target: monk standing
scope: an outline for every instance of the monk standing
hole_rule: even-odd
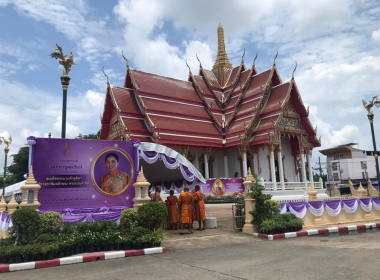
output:
[[[193,196],[189,193],[189,188],[185,186],[184,191],[185,192],[180,193],[179,199],[178,202],[180,206],[181,215],[180,213],[181,231],[180,233],[182,236],[183,232],[183,226],[184,224],[188,224],[189,229],[189,233],[193,233],[191,229],[192,219],[192,207],[191,205],[193,200]]]
[[[174,196],[174,190],[170,190],[170,195],[167,199],[166,205],[168,206],[168,219],[169,225],[170,225],[172,230],[174,229],[174,225],[177,230],[177,222],[178,224],[177,216],[177,212],[178,200],[176,196]]]
[[[157,202],[164,203],[164,202],[161,197],[160,195],[161,191],[161,189],[158,185],[155,190],[155,192],[152,197],[152,202]]]
[[[195,203],[195,220],[198,221],[199,227],[197,230],[202,230],[201,228],[201,224],[203,221],[203,230],[207,229],[206,228],[205,224],[206,219],[205,210],[204,198],[204,194],[200,192],[200,188],[198,184],[195,188],[195,194],[193,195],[193,199]]]

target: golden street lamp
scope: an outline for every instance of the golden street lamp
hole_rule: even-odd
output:
[[[368,116],[367,114],[370,124],[371,130],[373,143],[374,149],[374,154],[376,166],[377,177],[378,185],[380,181],[380,176],[379,167],[377,150],[376,145],[376,141],[374,132],[373,123],[374,115],[372,111],[370,110],[373,106],[374,104],[378,109],[380,106],[380,101],[379,101],[377,96],[376,96],[371,99],[373,100],[368,103],[363,100],[362,100],[364,108],[368,111]]]
[[[4,171],[3,184],[2,195],[2,199],[5,199],[4,194],[5,196],[5,188],[6,174],[7,162],[7,158],[9,151],[9,146],[12,142],[12,138],[10,135],[8,142],[4,137],[0,137],[0,145],[3,141],[5,145],[6,145],[4,149],[5,155]]]
[[[70,80],[70,78],[68,75],[71,69],[72,65],[75,65],[73,57],[73,53],[71,52],[69,57],[68,60],[64,54],[63,56],[62,48],[56,44],[56,48],[54,52],[52,54],[51,52],[51,57],[56,59],[60,58],[59,64],[63,65],[64,69],[65,69],[62,76],[60,77],[63,91],[63,98],[62,119],[62,125],[61,138],[65,138],[66,132],[66,119],[67,97],[67,92]]]

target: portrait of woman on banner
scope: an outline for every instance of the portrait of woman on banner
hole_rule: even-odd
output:
[[[119,166],[119,156],[115,153],[108,153],[105,158],[105,166],[109,172],[101,177],[100,182],[100,189],[104,192],[110,194],[118,194],[124,190],[128,185],[130,180],[129,175],[125,172],[118,170]]]
[[[225,193],[225,188],[222,182],[218,179],[214,182],[213,187],[213,194],[216,196],[223,196]]]

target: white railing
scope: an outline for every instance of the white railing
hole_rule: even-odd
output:
[[[284,190],[305,190],[305,183],[303,182],[283,182],[285,183],[277,182],[276,183],[270,182],[260,181],[259,183],[263,185],[267,191]],[[321,179],[319,182],[315,182],[313,183],[314,187],[314,189],[319,190],[323,189],[323,183]],[[309,189],[312,183],[308,182],[307,183],[307,188]]]
[[[305,198],[306,199],[299,198],[301,199],[285,199],[275,200],[280,203],[287,202],[304,202],[309,200]]]
[[[342,200],[347,200],[352,199],[357,197],[347,196],[340,196],[338,197],[330,197],[321,199],[321,200],[326,201]]]

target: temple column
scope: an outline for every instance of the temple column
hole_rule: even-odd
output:
[[[307,153],[307,160],[309,172],[309,181],[313,188],[314,188],[313,173],[312,174],[311,161],[310,159],[311,151],[312,150],[308,150]]]
[[[240,147],[239,146],[239,150],[242,161],[242,166],[243,172],[242,176],[245,177],[247,177],[247,147],[248,146],[244,145]]]
[[[300,157],[301,155],[301,166],[302,174],[302,178],[304,185],[305,191],[304,196],[308,197],[307,192],[307,186],[306,173],[305,162],[303,148],[301,151]]]
[[[270,157],[271,175],[271,180],[273,184],[273,188],[276,192],[277,189],[276,180],[275,166],[274,157],[274,147],[272,143],[268,148],[268,150],[270,153]]]
[[[224,174],[225,178],[229,178],[228,167],[228,150],[223,150],[224,160]]]
[[[199,158],[198,152],[197,148],[196,150],[195,148],[195,166],[199,171],[199,159],[198,156]]]
[[[254,174],[258,175],[259,174],[258,169],[258,160],[257,151],[254,151],[253,154],[253,168]]]
[[[209,174],[209,168],[208,161],[210,154],[210,148],[208,148],[204,150],[204,156],[205,172],[205,179],[208,179],[210,177]]]
[[[282,188],[282,190],[285,190],[284,177],[283,167],[282,156],[282,151],[281,146],[279,146],[277,155],[278,157],[278,164],[280,179],[281,184]]]

